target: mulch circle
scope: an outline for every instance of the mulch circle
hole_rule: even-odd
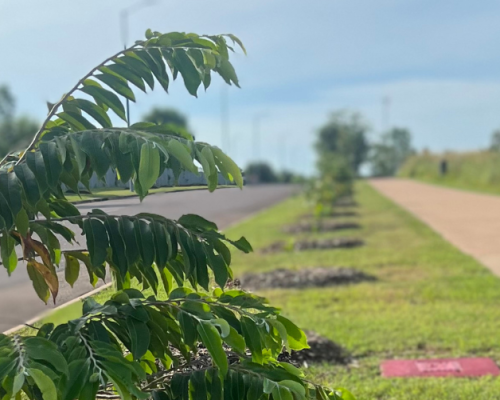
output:
[[[292,244],[288,244],[284,241],[275,242],[261,250],[261,253],[268,254],[285,251],[300,251],[316,249],[330,249],[353,248],[364,245],[364,240],[353,238],[331,238],[329,239],[297,240]]]
[[[289,354],[285,349],[278,357],[278,361],[288,362],[298,367],[307,367],[309,364],[326,362],[332,364],[340,364],[345,365],[352,364],[353,358],[346,349],[329,339],[324,337],[313,331],[305,330],[310,348],[299,351],[292,350]],[[189,362],[182,357],[177,349],[170,347],[173,354],[180,358],[180,364],[175,369],[165,370],[161,364],[158,364],[159,371],[163,371],[165,381],[169,381],[172,377],[174,373],[189,373],[194,371],[208,368],[212,366],[213,362],[212,358],[205,347],[200,344],[195,352],[191,352],[191,357]],[[239,358],[237,354],[232,351],[230,347],[225,344],[223,346],[230,365],[239,364]],[[252,355],[247,351],[248,356]]]
[[[357,207],[360,205],[356,201],[351,198],[344,198],[342,199],[338,199],[335,203],[334,201],[333,207]]]
[[[289,226],[286,227],[282,230],[286,233],[296,234],[299,233],[322,232],[326,232],[342,230],[353,229],[358,229],[361,227],[359,224],[352,222],[339,222],[328,220],[321,220],[314,222],[304,222]]]
[[[295,288],[322,287],[338,285],[343,285],[362,282],[363,281],[374,281],[375,277],[353,268],[335,267],[314,267],[295,270],[281,268],[266,272],[260,273],[243,275],[239,280],[240,284],[243,289],[255,290],[267,288]]]
[[[278,358],[279,361],[289,362],[298,366],[306,366],[311,363],[322,363],[326,362],[332,364],[338,364],[347,365],[353,363],[353,358],[345,348],[327,338],[324,337],[313,331],[305,331],[310,349],[306,349],[299,351],[292,350],[291,354],[285,351]]]
[[[327,249],[348,248],[352,248],[361,246],[365,243],[361,239],[349,238],[331,238],[329,239],[320,239],[306,240],[296,241],[294,245],[294,250],[300,251],[314,249]]]

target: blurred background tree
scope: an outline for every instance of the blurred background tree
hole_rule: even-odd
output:
[[[367,139],[368,126],[359,113],[347,111],[337,111],[332,113],[328,121],[319,131],[318,138],[315,144],[316,150],[319,156],[319,163],[322,163],[321,159],[325,157],[328,159],[343,157],[349,163],[354,174],[358,176],[361,165],[366,161],[369,150],[369,145]]]
[[[38,122],[27,116],[16,116],[15,111],[15,98],[7,85],[0,85],[0,157],[2,158],[10,152],[21,150],[27,146],[39,127]]]
[[[372,145],[369,159],[372,173],[373,176],[394,176],[407,159],[409,157],[415,153],[411,143],[411,133],[408,129],[402,128],[393,128],[382,135],[380,142]]]
[[[496,152],[500,151],[500,129],[498,129],[494,131],[491,136],[490,149],[491,151],[495,151]]]
[[[142,121],[147,122],[152,122],[158,124],[173,124],[187,129],[188,127],[187,117],[183,114],[176,110],[172,108],[166,108],[154,107],[151,111],[147,113],[142,117]]]
[[[245,177],[249,183],[273,183],[278,182],[278,177],[277,175],[270,165],[264,162],[256,162],[254,163],[250,163],[245,170]]]

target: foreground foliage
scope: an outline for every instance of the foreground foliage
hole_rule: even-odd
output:
[[[209,87],[212,73],[220,75],[226,83],[238,85],[238,79],[229,59],[228,39],[245,50],[239,39],[231,35],[203,36],[180,33],[162,34],[148,30],[143,40],[107,59],[87,74],[54,105],[26,150],[6,156],[0,163],[0,245],[2,261],[10,274],[17,267],[19,248],[36,292],[45,303],[52,296],[55,302],[59,289],[58,265],[64,259],[66,280],[71,286],[79,277],[82,264],[93,285],[110,272],[118,290],[104,305],[90,299],[85,302],[81,318],[59,326],[43,325],[36,336],[0,336],[0,393],[2,398],[20,397],[22,392],[31,399],[89,400],[94,398],[212,400],[268,399],[285,400],[312,398],[319,400],[350,398],[346,391],[334,391],[306,382],[298,369],[277,359],[283,348],[299,350],[308,347],[304,333],[262,298],[237,290],[226,290],[226,284],[232,277],[230,244],[245,253],[253,251],[244,237],[234,241],[219,233],[216,225],[196,215],[185,215],[177,221],[146,213],[131,216],[109,215],[98,208],[83,216],[65,197],[66,188],[76,192],[95,174],[102,179],[111,167],[123,182],[131,181],[142,200],[165,169],[170,167],[177,177],[183,169],[198,173],[197,164],[202,166],[210,190],[216,189],[219,173],[241,187],[243,182],[240,170],[232,160],[216,147],[195,141],[187,131],[170,124],[138,123],[125,128],[112,127],[110,112],[127,122],[123,100],[136,100],[130,84],[144,91],[159,84],[165,91],[180,74],[189,93],[196,96],[199,86]],[[86,244],[85,248],[63,247],[66,243],[74,244],[76,228],[81,228]],[[139,282],[144,289],[151,288],[155,295],[147,298],[140,291],[131,289],[131,281]],[[167,293],[167,298],[157,297],[160,287]]]

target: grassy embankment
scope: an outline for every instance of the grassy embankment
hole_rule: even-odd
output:
[[[301,197],[290,199],[227,231],[230,237],[246,236],[254,245],[256,252],[249,255],[234,254],[234,269],[236,274],[269,270],[280,267],[301,268],[312,266],[341,266],[354,267],[378,278],[376,282],[368,282],[349,286],[295,290],[282,289],[261,291],[272,303],[282,307],[284,313],[304,328],[312,329],[347,347],[358,361],[358,368],[327,365],[311,365],[306,374],[313,380],[330,385],[350,388],[359,400],[470,399],[487,400],[500,398],[500,380],[495,378],[465,379],[436,378],[386,379],[380,377],[379,364],[383,359],[398,358],[423,358],[457,356],[488,356],[500,362],[500,280],[470,257],[460,252],[423,224],[377,193],[364,183],[360,183],[357,190],[360,230],[315,235],[324,237],[341,235],[362,237],[368,243],[363,247],[346,250],[327,250],[290,253],[260,254],[258,249],[276,240],[292,240],[294,236],[282,233],[282,226],[289,224],[310,210]],[[108,295],[104,293],[97,296],[102,299]]]
[[[447,186],[460,189],[496,194],[500,194],[500,152],[480,151],[475,152],[435,154],[430,153],[424,154],[419,154],[409,158],[397,174],[401,177],[411,178],[435,184]],[[440,163],[444,158],[447,162],[448,166],[448,172],[442,176],[439,167]]]

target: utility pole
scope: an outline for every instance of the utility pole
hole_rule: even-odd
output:
[[[129,15],[141,9],[155,4],[158,0],[143,0],[129,6],[125,8],[120,11],[120,29],[121,39],[125,50],[127,47],[129,32]],[[126,113],[127,127],[130,127],[130,105],[128,97],[126,100]],[[132,193],[134,190],[133,183],[131,179],[129,182],[129,188]]]
[[[382,128],[382,132],[383,132],[387,131],[390,127],[390,116],[391,98],[388,96],[384,96],[382,99],[382,122],[381,124]]]
[[[256,162],[261,161],[261,133],[260,131],[262,118],[266,117],[267,115],[263,113],[258,113],[253,115],[253,132],[252,136],[253,140],[253,157]]]
[[[122,43],[125,50],[127,47],[129,32],[129,16],[134,13],[141,9],[151,6],[157,3],[157,0],[143,0],[129,6],[125,8],[120,11],[120,31]],[[130,126],[130,106],[129,101],[130,100],[126,99],[126,112],[127,126]]]

